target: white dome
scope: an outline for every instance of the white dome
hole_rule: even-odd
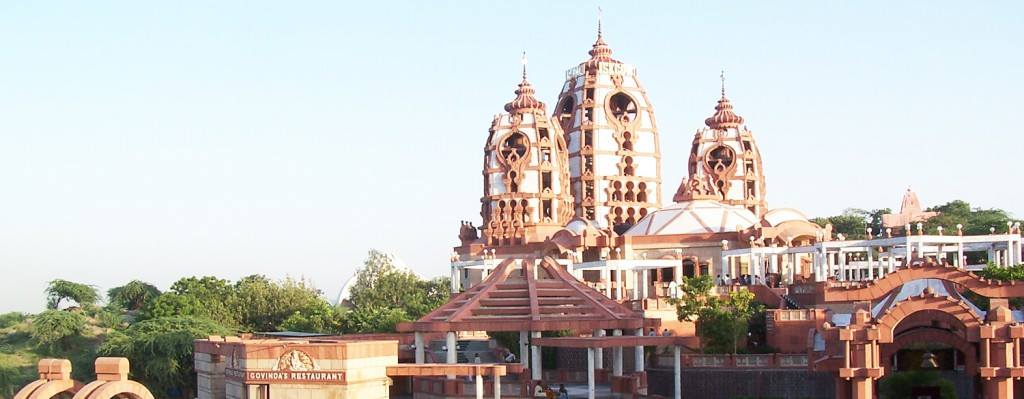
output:
[[[739,229],[745,229],[757,223],[758,219],[752,212],[740,206],[729,205],[713,200],[695,200],[676,203],[648,214],[623,235],[630,236],[651,235],[696,234],[721,233],[735,232]]]
[[[763,219],[771,226],[777,226],[784,222],[793,220],[808,221],[807,217],[801,212],[792,208],[775,208],[765,213]]]

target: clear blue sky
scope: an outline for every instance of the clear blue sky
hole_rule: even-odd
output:
[[[0,311],[42,309],[45,281],[61,277],[108,288],[136,278],[165,287],[181,276],[210,274],[232,279],[248,274],[306,276],[332,298],[371,248],[393,251],[426,277],[444,274],[460,220],[478,220],[482,148],[492,116],[511,98],[518,79],[520,50],[528,51],[530,76],[543,101],[553,103],[566,70],[583,60],[594,38],[597,2],[140,2],[0,2],[0,271]],[[1019,1],[731,2],[603,3],[606,38],[618,59],[637,65],[656,111],[663,154],[664,190],[668,199],[684,173],[689,141],[716,104],[719,69],[726,69],[730,97],[758,139],[765,160],[769,205],[798,207],[812,216],[836,213],[847,207],[897,207],[903,190],[912,185],[926,206],[957,199],[1024,215],[1021,157],[1024,132],[1019,128],[1024,65],[1024,8]]]

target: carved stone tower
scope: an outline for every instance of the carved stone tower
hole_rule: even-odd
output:
[[[573,217],[573,201],[569,188],[568,153],[562,130],[554,118],[548,118],[544,104],[534,97],[535,90],[527,80],[524,66],[523,79],[515,92],[516,98],[504,106],[506,113],[496,115],[492,122],[484,149],[484,195],[481,199],[482,237],[486,246],[519,245],[542,241],[565,225]]]
[[[725,95],[723,76],[722,95],[718,102],[713,115],[705,120],[706,128],[698,129],[694,137],[688,164],[689,179],[684,181],[677,192],[675,201],[683,200],[688,190],[686,186],[702,188],[704,192],[727,204],[743,206],[760,217],[767,211],[765,196],[765,181],[760,153],[751,131],[743,125],[744,119],[733,112],[733,106]]]
[[[603,40],[599,23],[597,39],[589,53],[590,58],[566,72],[566,78],[553,114],[565,133],[569,151],[568,159],[576,214],[583,218],[595,221],[602,227],[615,227],[619,230],[634,224],[650,211],[661,207],[660,147],[653,110],[644,88],[638,79],[635,66],[625,64],[612,58],[612,51]]]

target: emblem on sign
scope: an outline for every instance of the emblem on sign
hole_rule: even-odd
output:
[[[282,355],[274,368],[275,371],[311,371],[319,369],[311,357],[301,350],[290,350]]]

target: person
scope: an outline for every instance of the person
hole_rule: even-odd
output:
[[[569,399],[568,392],[564,384],[559,384],[559,399]]]
[[[670,336],[672,335],[670,331],[666,328],[665,328],[662,333],[663,336]]]
[[[651,336],[656,336],[656,332],[654,328],[650,328],[649,331],[648,335]]]
[[[473,362],[476,364],[480,364],[481,363],[481,359],[479,353],[475,353],[477,354],[474,354],[474,358]]]
[[[731,278],[729,274],[726,274],[723,281],[726,286],[731,285]]]
[[[715,284],[719,286],[724,285],[724,282],[721,274],[717,274],[715,280]]]
[[[504,356],[504,361],[507,363],[515,363],[516,361],[516,357],[514,353],[510,351],[507,351],[507,353],[505,357]]]

